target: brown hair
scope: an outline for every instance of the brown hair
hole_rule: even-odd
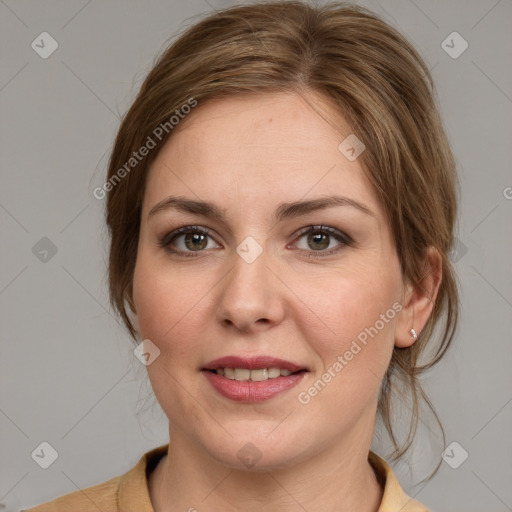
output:
[[[439,420],[417,377],[441,359],[453,339],[457,327],[459,300],[455,273],[448,256],[452,248],[457,205],[457,178],[454,159],[436,106],[434,85],[427,66],[414,48],[398,32],[366,8],[342,3],[314,7],[298,1],[274,1],[232,7],[212,14],[187,29],[155,62],[133,104],[122,120],[109,162],[106,219],[111,239],[108,270],[110,299],[134,340],[135,332],[126,309],[126,300],[133,312],[132,288],[145,183],[149,167],[173,130],[168,129],[155,148],[123,178],[113,182],[119,171],[162,123],[169,125],[169,118],[192,98],[200,105],[211,99],[233,94],[292,91],[305,95],[308,91],[318,93],[332,104],[333,111],[342,115],[367,148],[360,157],[362,167],[378,193],[390,222],[404,278],[420,288],[423,278],[423,263],[426,249],[432,244],[442,256],[442,280],[433,311],[418,340],[409,348],[395,348],[381,387],[378,408],[394,446],[393,459],[401,457],[410,447],[417,428],[420,399],[424,399],[434,414],[444,435]],[[393,391],[411,393],[412,413],[408,437],[400,447],[392,428],[391,397]],[[444,326],[436,338],[432,337],[434,327],[444,314]],[[405,382],[407,386],[397,386],[394,378]]]

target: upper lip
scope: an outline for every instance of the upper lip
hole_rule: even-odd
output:
[[[292,362],[270,356],[262,355],[261,356],[251,357],[229,356],[222,357],[209,362],[203,368],[203,370],[215,370],[219,368],[230,368],[253,369],[275,368],[284,369],[294,372],[302,370],[306,370],[306,368]]]

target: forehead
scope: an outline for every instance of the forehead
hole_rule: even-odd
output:
[[[349,124],[318,96],[305,99],[295,93],[266,93],[256,95],[227,97],[200,104],[182,121],[163,147],[149,170],[144,201],[143,216],[158,202],[170,194],[217,202],[225,207],[245,205],[247,209],[262,209],[282,201],[294,201],[338,193],[368,204],[378,214],[380,209],[376,195],[358,160],[350,161],[338,150],[339,144],[352,133]]]

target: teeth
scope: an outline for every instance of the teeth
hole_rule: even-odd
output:
[[[280,376],[281,374],[281,370],[278,368],[269,368],[268,371],[268,377],[271,378],[275,378]]]
[[[275,378],[282,376],[289,376],[292,372],[286,369],[272,368],[256,369],[252,370],[239,368],[220,368],[216,370],[217,374],[232,380],[243,381],[249,381],[249,380],[257,382]]]
[[[250,377],[252,381],[261,381],[268,380],[268,370],[266,369],[259,369],[257,370],[251,370],[250,373]]]
[[[251,370],[247,369],[241,369],[235,368],[234,371],[234,379],[238,381],[248,381],[251,375]]]

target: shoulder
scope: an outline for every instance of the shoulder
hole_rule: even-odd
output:
[[[44,503],[32,508],[26,509],[22,512],[68,512],[76,510],[82,512],[98,512],[99,509],[103,512],[118,512],[118,496],[119,486],[122,476],[117,476],[105,482],[63,495],[51,501]]]

